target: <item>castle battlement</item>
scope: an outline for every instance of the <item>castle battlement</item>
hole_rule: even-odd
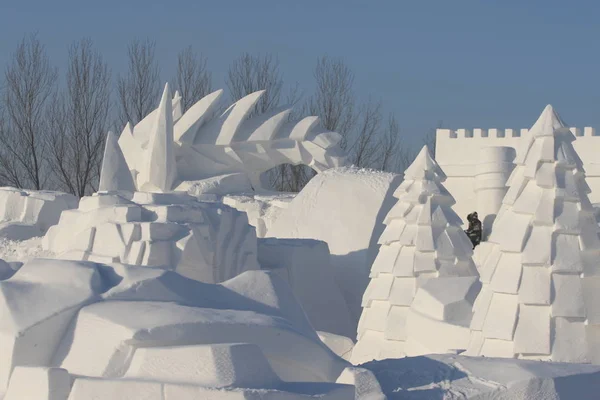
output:
[[[489,158],[495,153],[515,156],[519,150],[522,137],[528,135],[529,129],[483,129],[479,128],[471,129],[436,129],[436,138],[435,159],[446,174],[448,178],[445,183],[446,187],[457,201],[455,209],[463,219],[468,213],[477,210],[485,213],[486,205],[495,203],[489,197],[492,193],[482,194],[480,188],[501,188],[504,183],[499,180],[507,178],[511,169],[512,160],[505,160],[505,165],[495,165],[496,160]],[[594,203],[600,203],[600,159],[598,155],[600,151],[600,132],[592,127],[583,128],[571,127],[570,131],[574,134],[575,138],[573,145],[583,162],[588,185],[593,189],[590,198]],[[481,173],[490,168],[498,173],[502,167],[506,169],[504,174],[497,173],[492,182],[490,176]],[[505,148],[487,151],[489,147]],[[503,196],[498,190],[497,196],[500,200]]]
[[[485,129],[478,128],[470,129],[458,129],[454,130],[445,128],[438,128],[436,131],[436,140],[459,139],[468,139],[477,138],[481,139],[488,138],[494,138],[498,139],[505,138],[518,138],[527,135],[529,129],[525,128],[519,129],[510,129],[512,128],[500,129],[495,128]],[[595,128],[591,127],[584,127],[583,129],[575,127],[571,127],[570,130],[576,137],[589,137],[600,136],[600,132],[597,132]]]

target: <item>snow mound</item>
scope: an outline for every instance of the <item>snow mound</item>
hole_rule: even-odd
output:
[[[24,240],[39,236],[43,236],[49,228],[57,223],[62,211],[77,207],[78,201],[75,196],[61,192],[25,190],[8,187],[0,187],[0,237],[9,240]]]
[[[267,237],[317,239],[327,243],[331,254],[331,261],[337,281],[348,304],[354,325],[357,324],[361,311],[360,300],[368,283],[369,271],[378,249],[377,240],[383,230],[383,219],[395,201],[392,194],[401,181],[401,177],[393,174],[350,167],[327,170],[315,176],[281,213],[267,232]]]
[[[361,366],[373,372],[380,384],[383,392],[389,400],[473,399],[482,400],[526,400],[537,399],[552,400],[565,399],[590,400],[597,399],[600,391],[600,366],[595,366],[582,364],[552,363],[524,360],[458,356],[454,355],[431,355],[411,358],[391,359],[366,363]]]
[[[363,311],[358,328],[358,341],[353,350],[352,360],[354,364],[377,359],[462,350],[466,349],[469,338],[469,325],[472,315],[471,308],[479,288],[477,271],[472,258],[472,244],[460,226],[462,221],[451,208],[455,201],[442,184],[446,177],[424,146],[414,161],[405,172],[405,179],[393,194],[398,200],[385,218],[386,227],[379,240],[381,246],[370,273],[371,280],[363,296]]]
[[[222,284],[208,284],[188,279],[174,272],[158,268],[99,264],[93,262],[38,259],[25,264],[8,280],[0,281],[0,394],[8,388],[7,397],[33,390],[38,399],[51,399],[52,387],[64,388],[64,370],[75,380],[69,399],[88,399],[93,388],[98,388],[98,398],[139,398],[135,388],[164,387],[169,385],[188,394],[173,398],[194,398],[192,393],[209,393],[218,389],[269,390],[267,398],[279,399],[276,391],[289,391],[291,397],[300,399],[311,390],[328,398],[337,399],[354,392],[353,388],[339,385],[295,387],[291,382],[334,383],[348,363],[335,355],[318,337],[286,284],[270,272],[250,271]],[[120,392],[120,388],[132,397],[109,397],[111,393]],[[38,389],[26,388],[25,381],[40,383]],[[233,391],[224,397],[235,395]],[[39,367],[22,369],[17,367]]]
[[[250,226],[244,214],[224,205],[199,201],[185,193],[109,192],[81,198],[79,209],[64,211],[58,224],[50,229],[43,240],[43,248],[56,254],[57,258],[103,262],[120,262],[134,265],[174,267],[177,272],[190,278],[210,283],[222,282],[246,270],[259,269],[256,257],[256,237],[254,228]]]
[[[259,240],[259,262],[263,269],[267,269],[276,273],[291,286],[295,296],[303,308],[315,329],[347,337],[354,337],[353,323],[347,305],[334,277],[330,262],[330,256],[327,246],[324,242],[307,239],[280,239],[268,238]]]
[[[600,304],[597,297],[600,292],[600,268],[598,264],[600,253],[599,229],[596,220],[596,212],[588,198],[590,190],[586,182],[581,160],[571,144],[576,139],[551,106],[547,106],[531,129],[518,152],[517,164],[508,181],[509,188],[497,217],[489,240],[491,244],[480,255],[482,289],[474,305],[474,313],[471,325],[472,334],[468,354],[495,357],[512,357],[569,362],[600,362]]]
[[[209,194],[214,195],[225,195],[233,193],[238,193],[251,192],[253,189],[247,175],[243,173],[232,173],[195,181],[185,181],[178,185],[175,191],[184,191],[195,197]]]

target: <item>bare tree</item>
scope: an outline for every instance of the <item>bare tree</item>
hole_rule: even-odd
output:
[[[4,121],[0,127],[0,179],[9,184],[20,188],[43,189],[49,175],[44,160],[47,126],[45,109],[56,85],[57,71],[50,63],[44,47],[35,34],[23,39],[13,55],[11,62],[5,70],[5,85],[2,95],[2,108],[4,116]]]
[[[212,91],[212,76],[207,67],[207,61],[205,57],[194,52],[191,45],[179,53],[178,57],[177,74],[175,80],[176,88],[180,93],[182,97],[182,107],[184,112],[189,109],[192,105]]]
[[[375,167],[379,153],[384,149],[378,146],[379,142],[377,137],[380,132],[382,116],[380,103],[374,103],[370,100],[363,106],[356,123],[356,127],[354,130],[355,137],[351,145],[347,150],[350,155],[350,159],[351,163],[358,167]]]
[[[155,43],[148,40],[144,41],[134,40],[130,45],[128,49],[128,73],[126,77],[119,77],[117,85],[118,96],[120,105],[120,117],[121,125],[125,125],[128,121],[135,125],[156,107],[157,99],[159,98],[161,87],[159,67],[155,55]]]
[[[232,100],[236,101],[249,94],[261,90],[265,90],[256,107],[255,113],[264,113],[280,105],[283,83],[282,75],[279,69],[279,61],[270,54],[262,56],[246,53],[233,61],[229,68],[226,81]]]
[[[52,129],[51,164],[62,187],[73,194],[81,197],[96,190],[103,153],[103,147],[110,107],[110,73],[107,65],[100,54],[94,50],[91,40],[85,39],[72,45],[69,50],[69,63],[66,78],[66,91],[54,101],[50,112]]]
[[[348,147],[348,137],[351,133],[351,130],[354,126],[357,118],[355,114],[355,96],[353,91],[354,75],[348,66],[341,60],[332,60],[324,56],[318,60],[314,73],[314,77],[316,81],[316,92],[307,102],[307,110],[309,114],[319,116],[323,127],[331,131],[335,131],[342,135],[342,140],[339,145],[345,149]]]

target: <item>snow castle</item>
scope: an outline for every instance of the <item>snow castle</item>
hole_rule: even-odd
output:
[[[468,213],[477,210],[484,225],[485,236],[490,234],[490,225],[499,209],[506,190],[505,184],[514,166],[521,141],[530,135],[529,129],[456,129],[437,129],[435,159],[446,174],[445,186],[456,200],[455,211],[464,219]],[[595,129],[590,127],[581,128],[569,127],[574,139],[573,146],[582,160],[586,173],[586,179],[591,189],[590,200],[594,203],[600,203],[600,162],[597,156],[597,150],[600,140]]]

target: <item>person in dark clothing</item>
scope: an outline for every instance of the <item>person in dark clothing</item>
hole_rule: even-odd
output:
[[[468,227],[465,232],[471,241],[472,245],[473,245],[473,249],[480,244],[482,236],[482,224],[478,217],[477,211],[467,215]]]

